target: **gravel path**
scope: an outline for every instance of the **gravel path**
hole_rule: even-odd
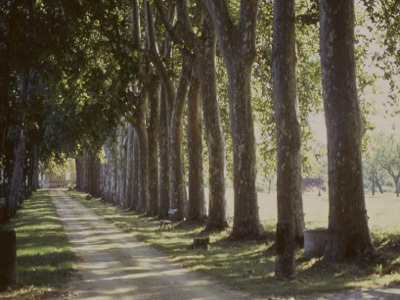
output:
[[[68,294],[64,298],[73,299],[131,299],[138,300],[147,299],[156,300],[161,299],[170,300],[230,299],[234,300],[261,299],[238,291],[234,291],[220,284],[216,284],[209,279],[194,272],[178,266],[156,249],[139,241],[130,234],[124,232],[112,224],[104,220],[87,207],[72,199],[64,192],[60,190],[50,190],[50,194],[60,216],[74,252],[78,258],[80,270],[77,275],[67,287]]]
[[[269,298],[261,298],[230,289],[226,286],[214,282],[208,278],[179,266],[170,259],[154,248],[137,240],[133,235],[124,232],[114,225],[106,221],[84,205],[74,200],[61,190],[50,190],[50,194],[60,216],[74,252],[78,258],[79,270],[67,287],[64,299],[91,299],[98,300],[102,299],[167,300],[237,300],[278,299],[273,297]],[[390,300],[400,299],[400,288],[378,288],[376,289],[353,290],[330,294],[289,297],[286,299],[328,300],[365,300],[369,299]]]

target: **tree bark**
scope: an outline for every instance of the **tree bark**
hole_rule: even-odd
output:
[[[374,252],[374,248],[368,226],[368,220],[365,203],[362,174],[361,153],[361,147],[362,129],[360,107],[357,95],[354,48],[354,2],[346,0],[319,0],[320,12],[320,39],[321,59],[323,94],[328,143],[328,164],[329,186],[329,238],[325,258],[336,260]]]
[[[149,180],[148,184],[149,206],[148,213],[152,216],[156,216],[159,214],[158,179],[158,141],[157,136],[159,120],[160,110],[160,83],[157,76],[153,76],[149,88],[150,117],[148,131],[148,147],[149,151],[148,166]]]
[[[201,40],[203,47],[199,49],[197,60],[197,72],[200,80],[206,137],[206,141],[208,149],[209,161],[209,205],[207,225],[206,229],[211,231],[218,230],[223,230],[228,226],[227,219],[227,211],[225,193],[225,156],[224,141],[221,123],[218,103],[216,69],[215,63],[216,49],[216,34],[209,14],[205,11],[203,17],[203,23]]]
[[[202,114],[200,100],[200,85],[196,74],[192,71],[188,100],[188,116],[187,135],[188,149],[189,171],[189,191],[188,214],[188,221],[203,221],[206,215],[205,208],[204,183],[203,182],[203,145],[202,141],[203,125]]]
[[[203,0],[213,21],[218,36],[218,40],[228,73],[228,89],[230,113],[231,131],[233,143],[234,183],[234,222],[232,236],[238,238],[258,237],[262,230],[260,225],[255,180],[256,180],[255,153],[255,141],[251,102],[251,78],[252,66],[255,56],[255,45],[256,23],[258,4],[257,0],[241,1],[239,23],[235,26],[230,17],[226,1],[220,0]]]
[[[275,116],[277,132],[277,196],[278,218],[276,237],[275,277],[290,278],[294,276],[295,264],[294,249],[295,251],[296,213],[298,209],[303,216],[302,204],[299,208],[295,203],[302,203],[301,153],[301,131],[299,115],[296,84],[295,21],[295,0],[274,0],[273,43],[273,91],[275,110]],[[302,221],[301,236],[303,236],[304,221]]]
[[[15,155],[15,159],[13,167],[12,178],[10,185],[9,200],[9,214],[11,218],[15,215],[17,208],[23,183],[23,172],[25,155],[26,141],[26,135],[25,131],[21,128],[20,134],[16,148]]]
[[[133,168],[134,154],[133,150],[134,140],[134,129],[131,123],[128,124],[127,139],[127,164],[126,185],[126,197],[124,202],[124,206],[125,208],[129,208],[132,201],[133,193],[133,181],[132,183],[133,177]]]
[[[33,146],[33,164],[32,185],[32,189],[33,191],[37,191],[38,187],[38,171],[39,159],[38,146],[36,142],[35,142]]]
[[[132,191],[132,200],[130,205],[130,209],[134,211],[135,211],[138,205],[139,201],[139,159],[140,161],[139,154],[140,150],[139,149],[139,143],[137,135],[135,131],[134,130],[133,145],[133,158],[134,156],[133,164]]]
[[[12,177],[10,185],[10,190],[8,199],[9,203],[9,214],[12,218],[15,215],[23,182],[24,165],[26,145],[27,141],[26,132],[24,128],[25,108],[26,102],[28,97],[29,83],[29,68],[24,68],[21,75],[21,83],[20,108],[20,112],[22,116],[21,128],[19,130],[19,135],[15,151],[14,163],[13,168]]]
[[[375,182],[378,187],[381,194],[383,194],[384,193],[381,185],[379,182],[378,178],[376,176],[375,178]]]
[[[138,176],[139,182],[139,192],[138,205],[136,211],[141,214],[147,212],[149,199],[148,196],[148,141],[146,119],[146,115],[148,99],[148,95],[146,89],[143,89],[138,105],[137,118],[137,124],[135,129],[137,134],[139,145],[139,172]]]
[[[186,62],[183,62],[178,89],[174,101],[170,127],[169,132],[169,146],[168,150],[170,177],[170,195],[171,207],[177,209],[175,217],[176,220],[183,220],[186,215],[185,190],[185,184],[183,174],[183,152],[182,148],[183,126],[183,110],[187,94],[188,84],[187,79],[188,67]]]
[[[159,217],[163,218],[167,217],[168,211],[170,207],[169,171],[168,148],[168,132],[167,103],[165,95],[165,90],[163,87],[162,98],[160,104],[160,115],[158,135],[159,147],[160,164],[159,183],[159,192],[160,204]]]
[[[209,164],[209,213],[206,230],[210,231],[221,230],[225,229],[228,225],[226,217],[225,180],[225,158],[224,143],[218,104],[215,60],[216,52],[216,35],[211,17],[206,10],[203,10],[202,31],[199,37],[193,30],[189,18],[187,4],[184,0],[177,1],[177,23],[174,27],[174,31],[186,44],[194,53],[196,65],[196,69],[201,86],[207,146],[208,146]],[[194,25],[199,26],[199,24]]]

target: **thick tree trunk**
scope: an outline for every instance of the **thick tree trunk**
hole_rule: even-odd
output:
[[[148,213],[152,216],[156,216],[159,214],[158,179],[158,141],[157,136],[159,120],[160,110],[160,84],[158,79],[155,75],[151,81],[149,88],[150,117],[148,131],[148,151],[149,149],[148,166],[149,180],[148,184],[149,206]]]
[[[168,150],[170,175],[170,195],[171,207],[178,209],[175,216],[176,220],[182,220],[186,216],[185,189],[185,184],[183,174],[183,159],[182,145],[183,129],[183,111],[187,93],[188,85],[187,78],[187,65],[184,61],[181,72],[179,84],[174,102],[170,127],[169,134],[169,146]]]
[[[165,92],[162,92],[162,98],[160,104],[160,115],[158,135],[159,147],[160,164],[159,181],[159,196],[160,204],[159,217],[163,218],[167,217],[168,211],[170,207],[169,171],[168,148],[168,137],[169,129],[168,131],[167,103],[165,95]]]
[[[203,47],[199,52],[197,59],[197,72],[200,80],[204,117],[206,136],[206,141],[208,149],[209,161],[209,205],[207,225],[207,230],[223,230],[228,226],[227,219],[227,213],[225,193],[225,155],[224,142],[220,117],[217,94],[216,65],[215,67],[216,45],[216,34],[209,14],[205,11],[204,16],[202,34],[201,38]]]
[[[323,93],[328,142],[329,199],[330,203],[329,216],[329,239],[325,256],[328,259],[340,260],[349,257],[366,254],[374,251],[368,225],[368,218],[365,203],[362,174],[361,151],[362,126],[360,109],[357,95],[354,48],[354,2],[346,0],[319,0],[320,12],[320,40]]]
[[[295,0],[275,0],[274,5],[273,58],[273,90],[275,109],[275,116],[277,132],[277,196],[278,218],[276,240],[275,277],[289,278],[294,276],[295,264],[294,252],[295,248],[296,211],[300,210],[302,216],[302,205],[298,208],[295,203],[302,203],[301,152],[301,131],[298,107],[296,83],[295,23]],[[303,237],[304,222],[300,232]]]
[[[261,226],[259,220],[256,185],[256,165],[255,140],[252,114],[250,85],[251,77],[251,64],[246,63],[242,58],[237,57],[227,65],[228,77],[228,88],[230,111],[231,131],[233,143],[234,184],[234,222],[232,235],[238,238],[248,237],[251,236],[256,237],[260,235],[261,231]]]
[[[192,72],[188,100],[188,116],[187,135],[188,149],[189,171],[189,190],[188,213],[188,221],[204,221],[205,215],[206,215],[205,208],[204,183],[203,182],[203,144],[202,142],[203,126],[202,114],[200,102],[200,88],[199,81],[195,74]]]

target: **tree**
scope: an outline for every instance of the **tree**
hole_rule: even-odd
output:
[[[368,226],[368,220],[365,203],[362,174],[361,153],[361,147],[362,129],[360,108],[357,95],[354,47],[354,2],[345,0],[319,0],[320,12],[320,38],[322,79],[325,116],[327,126],[328,150],[329,200],[329,239],[325,255],[326,259],[340,259],[375,252]]]
[[[255,159],[256,161],[254,130],[251,101],[251,80],[252,66],[255,56],[255,37],[257,20],[258,0],[241,1],[238,24],[233,23],[226,0],[203,0],[205,5],[213,21],[218,37],[218,41],[228,74],[228,87],[230,114],[231,132],[233,143],[234,179],[234,222],[232,236],[239,238],[258,237],[261,232],[257,200]]]
[[[399,197],[400,191],[399,181],[400,179],[400,136],[393,134],[389,136],[382,135],[378,137],[378,146],[376,155],[376,159],[379,166],[383,169],[389,174],[393,181],[397,197]]]
[[[186,1],[181,0],[177,2],[177,13],[178,21],[174,28],[174,32],[185,44],[193,53],[193,67],[196,71],[201,88],[202,103],[209,160],[209,207],[207,225],[207,230],[222,230],[227,227],[225,189],[225,160],[224,141],[220,117],[220,112],[218,103],[216,69],[215,61],[216,55],[216,35],[211,18],[207,11],[202,9],[201,5],[197,5],[197,22],[195,26],[201,28],[201,35],[195,33],[189,18],[188,10]],[[202,24],[197,24],[200,19]],[[171,28],[171,25],[166,25]]]
[[[302,193],[301,182],[301,133],[297,99],[296,80],[295,27],[295,1],[275,0],[274,6],[273,64],[273,89],[277,134],[277,187],[278,219],[276,237],[275,276],[289,278],[294,275],[294,260],[296,213],[296,204],[301,202]]]

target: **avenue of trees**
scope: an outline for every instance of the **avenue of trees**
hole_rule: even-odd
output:
[[[294,275],[294,251],[303,241],[304,219],[302,200],[302,176],[312,172],[310,161],[315,154],[314,142],[308,121],[312,113],[324,112],[327,128],[327,152],[330,208],[327,259],[338,260],[374,252],[365,204],[362,161],[363,137],[370,127],[368,116],[371,112],[365,99],[365,90],[375,79],[365,71],[369,58],[368,43],[379,43],[385,54],[375,56],[376,66],[382,68],[391,88],[387,106],[398,107],[398,72],[400,64],[399,37],[399,8],[395,0],[361,1],[335,0],[308,1],[304,0],[244,0],[240,1],[208,0],[56,1],[44,0],[12,1],[1,1],[0,31],[0,161],[1,197],[5,198],[8,215],[13,217],[22,199],[38,188],[38,170],[71,157],[76,159],[77,189],[140,214],[165,218],[170,208],[177,208],[176,219],[205,224],[207,231],[223,231],[228,225],[225,192],[227,182],[232,182],[234,191],[234,212],[232,237],[236,239],[252,239],[260,237],[263,231],[258,210],[256,179],[257,172],[268,178],[277,177],[278,220],[276,234],[276,276],[288,278]],[[389,173],[399,194],[399,168],[388,156],[399,150],[399,138],[394,136],[388,142],[395,148],[374,152],[376,165],[364,166],[378,185],[381,169]],[[380,29],[378,37],[368,37],[358,34],[356,25]],[[209,204],[206,208],[204,185],[209,187]]]

